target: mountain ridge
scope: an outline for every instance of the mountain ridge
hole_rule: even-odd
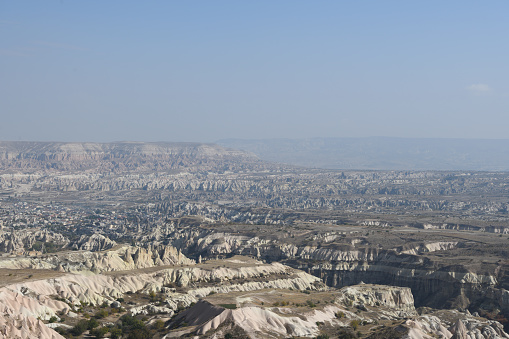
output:
[[[115,171],[147,171],[170,170],[194,167],[206,169],[225,167],[234,168],[250,165],[256,166],[263,163],[254,154],[227,148],[218,145],[201,143],[129,142],[100,143],[84,142],[43,142],[21,141],[0,141],[0,167],[4,170],[21,170],[25,171],[40,170],[98,170],[102,172]]]

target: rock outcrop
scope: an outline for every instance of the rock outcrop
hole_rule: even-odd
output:
[[[133,246],[124,245],[116,249],[99,252],[91,252],[87,251],[79,252],[63,252],[56,254],[37,257],[11,258],[0,260],[0,268],[33,269],[51,269],[66,272],[78,272],[91,271],[97,273],[109,271],[120,271],[159,266],[164,265],[190,265],[194,264],[194,260],[188,258],[175,248],[171,246],[162,245],[145,247]],[[105,238],[103,244],[109,244]]]
[[[70,240],[58,233],[52,231],[36,229],[24,229],[22,230],[14,230],[7,232],[0,230],[0,252],[9,253],[23,253],[28,250],[34,250],[34,246],[35,245],[40,247],[35,250],[40,251],[44,251],[44,244],[49,243],[53,244],[60,248],[68,245]]]
[[[357,307],[364,308],[367,306],[387,308],[395,313],[391,314],[395,317],[407,318],[416,316],[417,314],[415,309],[413,296],[409,288],[395,287],[380,285],[362,284],[341,288],[342,295],[337,299],[336,303],[350,304]]]
[[[85,251],[90,251],[94,252],[107,250],[110,249],[116,245],[116,242],[100,234],[96,233],[89,237],[87,236],[81,236],[79,240],[70,247],[74,247],[73,248]]]

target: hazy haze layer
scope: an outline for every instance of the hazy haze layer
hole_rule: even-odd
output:
[[[328,138],[294,139],[248,140],[236,139],[222,140],[217,143],[221,145],[254,153],[264,160],[281,162],[301,166],[334,169],[405,170],[467,170],[490,171],[509,171],[509,140],[440,139],[396,138],[372,137],[374,138]]]

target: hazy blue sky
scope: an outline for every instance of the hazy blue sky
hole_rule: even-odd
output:
[[[325,137],[375,136],[490,138],[509,138],[509,1],[407,1],[219,1],[90,1],[51,0],[17,1],[0,0],[0,140],[114,141],[119,140],[163,141],[213,141],[224,138]]]

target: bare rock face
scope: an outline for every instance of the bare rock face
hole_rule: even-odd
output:
[[[437,337],[455,339],[468,339],[472,338],[485,339],[492,339],[509,338],[509,336],[503,329],[502,325],[496,321],[492,321],[480,318],[476,318],[464,313],[459,313],[455,310],[441,311],[441,318],[431,315],[426,315],[418,317],[412,320],[406,320],[405,325],[408,330],[407,336],[402,337],[409,339],[426,338],[425,334],[432,337]],[[458,318],[455,324],[448,329],[444,326],[446,318]]]
[[[120,271],[159,266],[162,265],[191,265],[195,263],[194,260],[188,258],[178,250],[171,246],[164,245],[143,247],[125,245],[116,249],[102,252],[92,252],[88,251],[78,252],[61,252],[57,254],[38,257],[36,258],[11,258],[0,261],[0,268],[23,269],[40,269],[42,268],[55,270],[63,272],[83,272],[90,271],[97,273],[108,271]],[[91,244],[92,249],[97,249],[101,241],[96,242],[92,241],[84,244]],[[108,244],[108,240],[102,238],[102,236],[98,236],[97,239],[102,240],[102,244]]]
[[[450,338],[453,339],[468,339],[467,329],[463,322],[460,320],[459,320],[448,330],[454,335]]]
[[[165,245],[158,245],[158,246],[143,248],[145,247],[138,247],[132,256],[132,260],[129,256],[132,251],[132,249],[125,253],[124,259],[127,263],[132,261],[135,267],[140,268],[168,265],[187,264],[194,264],[194,260],[189,259],[186,257],[178,250],[174,247]]]
[[[424,253],[439,251],[449,250],[455,248],[458,244],[458,242],[433,242],[435,243],[421,244],[408,249],[403,249],[402,248],[401,253],[406,254],[411,254],[416,255]]]
[[[9,253],[22,253],[32,248],[36,242],[45,243],[50,242],[62,247],[66,246],[70,241],[61,234],[46,230],[32,229],[25,229],[23,230],[16,230],[7,232],[0,230],[0,252]],[[41,247],[42,251],[43,247]]]
[[[69,307],[65,303],[49,299],[44,297],[38,300],[28,297],[17,291],[2,288],[0,291],[0,338],[24,338],[35,339],[40,338],[59,339],[63,337],[45,325],[42,320],[48,320],[51,316],[55,316],[56,309],[64,309]]]
[[[235,251],[239,251],[241,247],[245,247],[245,243],[250,239],[245,236],[237,236],[225,233],[213,233],[209,235],[202,238],[198,239],[197,243],[198,247],[198,251],[206,251],[208,255],[212,256],[214,255],[231,253]]]
[[[236,291],[250,291],[268,289],[283,289],[306,290],[322,291],[327,289],[327,287],[321,283],[319,279],[303,272],[301,272],[290,278],[282,278],[274,280],[248,282],[241,284],[218,285],[194,289],[189,291],[188,293],[197,297],[204,297],[211,293],[228,293]],[[189,284],[188,278],[183,276],[179,278],[179,282],[185,286]],[[252,272],[244,272],[245,276],[249,278],[249,275],[256,276],[257,274],[257,270],[252,270]]]
[[[38,339],[42,338],[53,339],[62,339],[65,338],[44,324],[44,322],[33,317],[26,317],[19,315],[10,317],[8,312],[3,311],[3,315],[0,315],[0,338],[17,338]]]
[[[200,301],[194,306],[178,315],[174,322],[180,322],[185,321],[197,326],[196,334],[202,336],[209,332],[212,332],[222,325],[228,323],[232,323],[238,326],[252,338],[260,338],[264,337],[273,338],[291,335],[306,337],[312,337],[318,333],[318,329],[316,323],[312,317],[308,319],[302,319],[296,316],[282,316],[270,310],[254,307],[244,307],[232,310],[216,306],[204,301]]]
[[[72,246],[80,250],[96,252],[97,251],[101,251],[110,249],[116,245],[116,242],[100,234],[96,233],[89,237],[84,235],[80,237],[76,244]]]
[[[395,316],[404,317],[409,317],[417,315],[414,305],[414,299],[410,289],[411,288],[386,286],[382,285],[363,284],[341,288],[342,295],[337,302],[348,303],[361,307],[366,305],[373,306],[383,306],[395,311]]]
[[[150,248],[146,249],[141,247],[139,247],[136,251],[133,257],[134,265],[137,267],[142,268],[149,267],[153,266],[153,254]]]

